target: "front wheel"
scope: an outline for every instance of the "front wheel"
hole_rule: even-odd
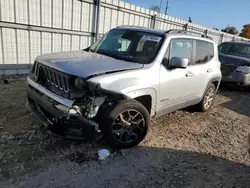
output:
[[[214,84],[210,83],[207,88],[202,100],[201,101],[201,102],[196,105],[197,110],[200,111],[204,112],[209,110],[211,108],[215,93],[215,88]]]
[[[121,101],[116,104],[108,110],[104,116],[102,124],[102,130],[105,139],[111,147],[118,149],[124,148],[128,148],[133,147],[140,143],[145,137],[148,131],[149,126],[150,122],[150,117],[149,113],[145,107],[139,102],[135,100],[124,100],[126,101]]]

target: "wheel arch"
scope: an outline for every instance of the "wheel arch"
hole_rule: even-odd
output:
[[[211,79],[209,81],[206,86],[204,91],[203,92],[202,96],[199,101],[198,103],[201,102],[204,97],[207,90],[210,84],[213,84],[215,87],[215,93],[216,93],[220,85],[221,79],[221,77],[217,76],[219,77],[214,77]]]
[[[222,77],[215,77],[211,79],[210,79],[208,83],[207,84],[206,88],[203,93],[202,98],[203,98],[210,84],[213,84],[215,87],[215,91],[216,93],[218,89],[220,84],[221,78]]]
[[[148,111],[151,117],[153,117],[155,115],[156,107],[156,90],[152,88],[144,88],[146,89],[141,89],[134,91],[130,92],[126,94],[128,97],[136,100],[144,105]]]
[[[216,93],[220,85],[221,79],[220,77],[214,77],[216,78],[212,78],[210,81],[210,83],[214,84],[216,89]]]

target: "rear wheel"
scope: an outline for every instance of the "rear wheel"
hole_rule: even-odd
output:
[[[203,98],[200,103],[197,104],[196,107],[198,111],[202,111],[203,112],[207,111],[211,108],[212,104],[215,94],[215,88],[214,84],[210,83],[208,86]]]
[[[150,117],[148,112],[146,108],[139,102],[135,100],[128,100],[119,102],[112,107],[105,115],[103,119],[102,127],[102,131],[106,140],[111,147],[119,149],[122,148],[126,148],[133,147],[140,143],[145,137],[147,133],[150,122]]]

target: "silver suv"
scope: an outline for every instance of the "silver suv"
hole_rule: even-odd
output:
[[[207,111],[211,106],[214,95],[218,88],[221,80],[220,64],[218,57],[217,45],[212,40],[205,36],[201,37],[193,35],[188,35],[185,31],[175,30],[165,31],[131,27],[119,27],[111,30],[91,46],[83,50],[68,52],[54,53],[42,55],[36,58],[32,71],[28,78],[28,99],[27,108],[47,127],[55,134],[64,138],[83,139],[92,139],[97,135],[103,135],[110,146],[117,148],[126,148],[135,146],[144,139],[149,128],[151,118],[155,118],[167,113],[190,106],[196,106],[198,110]]]

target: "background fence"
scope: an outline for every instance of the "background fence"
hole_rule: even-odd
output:
[[[0,0],[0,75],[17,74],[28,73],[36,56],[47,53],[82,49],[90,45],[98,36],[119,25],[130,25],[147,27],[166,30],[173,29],[182,29],[187,22],[167,15],[162,14],[121,1],[117,0],[26,0]],[[243,38],[218,31],[194,24],[188,22],[188,30],[203,33],[205,29],[217,44],[225,41],[238,40],[248,40]]]

